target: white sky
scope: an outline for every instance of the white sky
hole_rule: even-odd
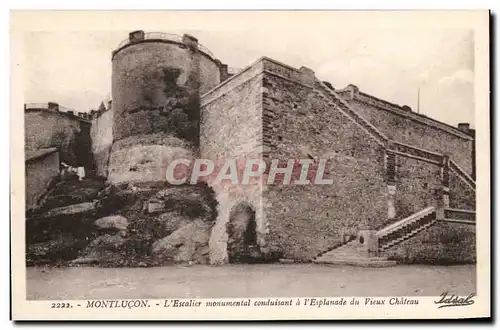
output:
[[[207,47],[224,63],[232,67],[243,68],[262,56],[267,56],[297,68],[306,66],[314,70],[318,78],[328,81],[336,88],[342,88],[349,84],[357,85],[362,91],[394,103],[417,108],[417,91],[420,87],[420,113],[453,125],[462,122],[474,123],[474,37],[472,31],[465,29],[427,28],[423,26],[396,28],[357,28],[317,29],[308,31],[305,27],[286,33],[276,26],[275,30],[250,28],[242,22],[241,26],[228,30],[163,30],[163,32],[181,34],[185,32],[197,37],[200,43]],[[129,31],[30,32],[26,34],[25,45],[26,102],[42,102],[53,101],[78,111],[88,111],[92,108],[97,108],[102,100],[107,98],[111,91],[111,51],[127,36]]]

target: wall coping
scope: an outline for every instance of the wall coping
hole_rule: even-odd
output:
[[[407,144],[400,143],[395,141],[391,141],[393,148],[387,147],[386,150],[387,153],[392,153],[396,154],[400,156],[411,158],[435,164],[439,166],[443,166],[443,161],[446,156],[442,154],[434,152]],[[459,176],[459,178],[467,184],[468,184],[471,189],[476,190],[476,183],[474,179],[452,159],[449,157],[449,169]],[[402,151],[399,147],[402,147],[407,150]],[[408,153],[404,151],[410,151]],[[420,152],[422,154],[417,154]]]
[[[184,42],[183,37],[178,35],[159,32],[149,32],[144,34],[144,39],[133,42],[130,42],[129,38],[122,41],[117,47],[117,49],[112,51],[111,61],[113,60],[116,54],[124,49],[129,47],[135,45],[143,43],[161,43],[174,44],[186,48],[187,46]],[[198,43],[197,42],[196,50],[201,54],[205,56],[218,64],[220,62],[210,50],[206,47]]]
[[[412,112],[410,107],[404,106],[400,106],[361,91],[355,85],[349,85],[345,88],[340,90],[336,90],[336,92],[348,98],[373,106],[382,110],[388,111],[398,115],[441,130],[466,140],[473,140],[473,138],[455,127],[424,115]]]
[[[227,79],[207,92],[200,96],[200,105],[201,107],[205,106],[221,97],[240,85],[256,76],[262,72],[263,68],[262,64],[261,59],[259,59],[236,74]]]
[[[300,70],[292,67],[273,59],[263,56],[258,59],[254,62],[207,92],[201,96],[201,107],[205,106],[233,90],[233,89],[260,74],[267,73],[312,89],[314,87],[309,84],[305,78],[309,78],[310,73],[304,70]],[[285,70],[287,77],[273,69],[273,65]]]
[[[90,113],[86,112],[77,112],[69,108],[64,107],[60,106],[57,103],[48,102],[44,103],[24,103],[24,112],[31,112],[40,111],[64,115],[72,119],[75,119],[79,121],[87,123],[91,123],[92,118]],[[80,114],[87,113],[87,118],[85,118],[79,115]]]
[[[33,151],[27,151],[25,154],[25,163],[32,162],[41,158],[44,158],[51,154],[52,154],[58,151],[58,149],[54,147],[50,148],[46,148],[40,149]]]

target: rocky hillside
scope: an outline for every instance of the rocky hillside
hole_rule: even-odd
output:
[[[27,215],[26,225],[27,265],[67,265],[90,264],[113,267],[126,266],[151,266],[175,263],[192,263],[205,264],[209,262],[208,249],[208,241],[216,215],[216,203],[211,189],[206,186],[168,186],[163,183],[147,183],[110,186],[99,180],[86,179],[81,182],[77,180],[67,180],[56,183],[41,200],[37,209]]]

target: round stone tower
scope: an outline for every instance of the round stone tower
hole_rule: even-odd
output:
[[[113,121],[113,140],[108,169],[108,179],[110,183],[164,181],[167,166],[173,159],[182,158],[192,159],[199,143],[200,96],[220,83],[223,66],[207,49],[201,46],[196,38],[188,35],[180,36],[161,33],[144,33],[144,31],[134,31],[129,34],[129,38],[120,44],[112,54],[112,75]]]

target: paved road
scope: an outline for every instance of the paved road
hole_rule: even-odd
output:
[[[302,296],[436,296],[445,291],[456,294],[465,295],[475,291],[476,283],[476,269],[474,265],[460,266],[441,266],[403,265],[386,268],[363,268],[344,266],[305,264],[283,265],[273,264],[271,265],[185,266],[175,266],[152,268],[47,268],[35,267],[27,269],[27,298],[38,300],[75,299],[189,298],[269,297]]]

